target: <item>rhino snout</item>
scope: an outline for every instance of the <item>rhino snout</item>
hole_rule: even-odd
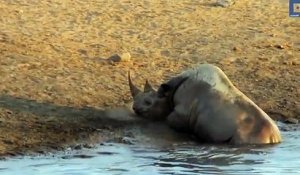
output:
[[[134,107],[133,106],[133,110],[137,115],[141,115],[143,112],[141,109]]]

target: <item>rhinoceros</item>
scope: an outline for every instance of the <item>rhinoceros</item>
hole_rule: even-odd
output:
[[[169,126],[177,131],[190,133],[196,136],[197,140],[202,142],[217,143],[240,144],[263,144],[280,143],[282,140],[280,132],[275,122],[259,107],[250,99],[234,86],[230,80],[220,68],[211,64],[199,64],[181,73],[161,84],[156,91],[147,80],[143,92],[133,84],[129,71],[128,78],[130,90],[133,97],[133,104],[132,109],[139,117],[151,120],[159,120],[166,121]]]

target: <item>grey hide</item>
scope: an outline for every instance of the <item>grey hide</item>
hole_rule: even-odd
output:
[[[133,110],[141,117],[152,119],[156,119],[166,120],[170,126],[178,131],[188,132],[196,136],[201,142],[241,144],[262,144],[277,143],[281,142],[281,137],[279,129],[273,120],[259,107],[251,100],[239,90],[235,87],[222,70],[216,66],[209,64],[200,64],[172,78],[168,81],[160,85],[158,91],[152,90],[150,96],[148,92],[142,92],[134,98]],[[145,105],[145,100],[152,102]]]

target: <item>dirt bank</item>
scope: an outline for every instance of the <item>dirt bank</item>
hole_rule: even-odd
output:
[[[88,2],[83,0],[45,1],[34,0],[30,1],[2,0],[0,4],[0,122],[0,154],[4,155],[33,150],[58,149],[66,145],[91,140],[101,141],[122,135],[122,128],[126,123],[108,119],[103,109],[123,106],[131,100],[127,84],[126,73],[130,69],[137,84],[142,85],[147,77],[156,88],[165,79],[197,63],[212,63],[220,66],[238,88],[251,98],[275,119],[294,117],[300,118],[299,96],[300,76],[300,24],[298,19],[288,17],[288,2],[243,0],[237,1],[234,6],[227,8],[215,7],[213,1],[184,0],[180,1],[111,1],[93,0]],[[102,60],[114,54],[129,52],[133,58],[129,62],[111,63]]]

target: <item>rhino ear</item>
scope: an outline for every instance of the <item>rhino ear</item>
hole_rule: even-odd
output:
[[[152,87],[148,80],[147,79],[144,87],[144,92],[156,91],[152,88]]]

